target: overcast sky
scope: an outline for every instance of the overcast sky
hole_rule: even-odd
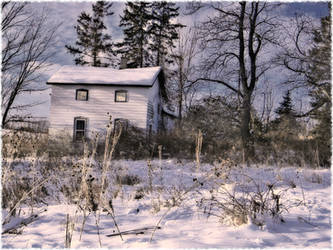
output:
[[[76,38],[76,34],[74,28],[78,17],[82,11],[91,12],[91,2],[32,2],[31,5],[32,9],[39,11],[45,10],[47,14],[50,25],[54,25],[60,23],[56,47],[54,48],[57,52],[55,56],[52,60],[53,65],[48,72],[45,72],[45,80],[63,65],[74,65],[72,54],[71,55],[66,52],[65,45],[74,45]],[[286,3],[279,11],[279,15],[287,17],[292,17],[295,13],[302,14],[306,14],[318,20],[329,13],[327,2],[305,2],[301,3]],[[121,28],[118,27],[124,6],[124,2],[114,2],[113,7],[114,15],[105,20],[108,27],[108,32],[112,33],[113,40],[121,40],[123,34]],[[28,102],[36,99],[45,100],[45,104],[35,108],[32,113],[38,113],[38,116],[48,116],[50,101],[50,91],[44,91],[46,92],[27,95],[20,99],[23,102]],[[176,2],[181,7],[180,12],[179,21],[189,26],[193,25],[194,21],[198,22],[203,18],[209,15],[209,11],[193,16],[184,15],[182,11],[186,8],[186,3]],[[46,84],[44,82],[40,84]]]

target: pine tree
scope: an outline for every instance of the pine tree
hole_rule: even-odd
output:
[[[149,38],[149,33],[147,32],[147,28],[150,18],[151,20],[150,10],[149,12],[150,2],[127,2],[125,7],[123,16],[121,16],[120,27],[124,27],[124,41],[116,45],[120,48],[118,51],[124,58],[133,64],[132,67],[140,67],[149,66],[148,60],[149,54],[147,45]]]
[[[85,12],[81,13],[77,20],[78,24],[74,27],[77,33],[77,39],[75,46],[67,45],[65,46],[70,54],[72,54],[75,58],[74,60],[76,65],[88,65],[98,67],[102,67],[115,66],[115,53],[113,49],[112,37],[104,32],[107,29],[103,21],[104,17],[113,15],[114,13],[110,10],[112,6],[112,3],[102,1],[98,1],[92,5],[93,14],[91,15]]]
[[[283,101],[281,102],[279,107],[275,110],[275,112],[278,116],[278,118],[272,123],[275,125],[275,129],[277,129],[282,137],[284,137],[284,135],[289,136],[292,134],[296,135],[299,128],[299,125],[296,119],[293,105],[289,89],[283,97]]]
[[[279,115],[279,117],[285,116],[289,116],[294,114],[294,111],[292,101],[290,96],[290,92],[289,89],[283,97],[283,101],[279,104],[281,105],[276,109],[275,113]]]
[[[316,110],[312,113],[312,117],[319,120],[325,108],[326,111],[330,110],[331,100],[331,32],[330,28],[331,26],[331,22],[330,17],[326,17],[321,20],[321,31],[314,31],[314,48],[310,51],[309,55],[310,61],[310,74],[308,74],[308,81],[310,88],[310,95],[312,98],[312,106]],[[330,112],[324,115],[330,116]]]
[[[331,109],[332,105],[331,94],[331,20],[330,16],[322,18],[320,31],[314,31],[314,48],[309,52],[310,66],[310,74],[308,74],[308,82],[310,89],[311,103],[313,110],[311,113],[311,117],[315,119],[317,123],[312,132],[316,140],[319,153],[319,160],[321,165],[330,165],[331,151]]]
[[[177,29],[181,28],[186,26],[179,23],[174,23],[171,21],[179,15],[178,11],[179,7],[175,7],[176,3],[163,1],[161,2],[152,2],[151,6],[152,10],[152,17],[151,15],[152,22],[149,28],[149,32],[151,35],[151,41],[149,47],[153,53],[152,64],[155,66],[161,66],[165,63],[173,63],[167,56],[169,52],[168,49],[174,47],[174,41],[178,39],[178,34]]]

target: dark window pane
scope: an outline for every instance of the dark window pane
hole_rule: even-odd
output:
[[[76,130],[84,130],[85,128],[85,121],[83,120],[76,120]]]
[[[84,138],[84,131],[76,131],[76,140]]]

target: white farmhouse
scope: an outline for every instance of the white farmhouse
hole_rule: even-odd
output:
[[[50,121],[49,134],[56,134],[63,130],[72,135],[75,140],[83,137],[90,137],[92,131],[105,131],[111,115],[115,125],[117,120],[126,121],[137,127],[141,128],[148,134],[155,133],[163,128],[162,109],[162,96],[165,96],[164,81],[165,81],[163,71],[160,67],[153,67],[130,69],[123,69],[119,70],[107,68],[94,67],[62,66],[47,82],[51,87],[51,96]]]

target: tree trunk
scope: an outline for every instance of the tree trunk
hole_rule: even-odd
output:
[[[179,58],[179,90],[178,96],[179,94],[178,103],[178,110],[179,114],[178,121],[178,126],[179,130],[181,128],[182,116],[182,111],[183,93],[184,84],[183,81],[183,59],[181,55]]]
[[[248,164],[254,156],[254,150],[251,136],[250,131],[251,110],[251,94],[247,92],[244,96],[242,104],[241,117],[241,136],[242,144],[244,152],[245,162]]]
[[[244,23],[246,6],[246,2],[240,2],[241,10],[239,18],[239,65],[240,69],[239,70],[241,85],[242,85],[243,95],[241,113],[241,135],[242,145],[244,152],[244,157],[247,164],[249,164],[250,159],[254,156],[253,146],[251,142],[250,130],[251,110],[251,104],[252,90],[248,86],[248,80],[246,71],[245,56],[245,47],[246,41],[244,37],[244,29],[245,31]],[[251,67],[251,74],[253,74],[253,70]]]

